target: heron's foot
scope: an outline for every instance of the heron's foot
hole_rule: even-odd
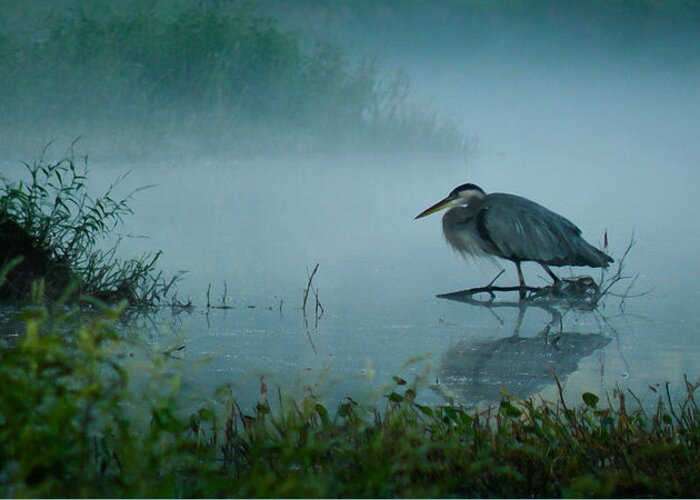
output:
[[[600,288],[597,282],[592,278],[588,276],[582,276],[580,277],[558,279],[550,285],[543,287],[529,296],[529,300],[548,300],[565,301],[574,303],[595,305],[600,297]]]
[[[561,282],[561,279],[552,271],[550,267],[545,264],[540,263],[541,266],[553,280],[553,285],[557,285],[556,284]]]

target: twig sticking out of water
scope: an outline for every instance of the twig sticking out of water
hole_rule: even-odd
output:
[[[325,311],[322,305],[319,300],[319,289],[317,288],[313,290],[315,298],[315,313],[316,321],[318,321],[323,315]]]
[[[309,293],[312,289],[312,285],[313,279],[317,272],[319,267],[318,262],[313,269],[313,270],[309,275],[307,286],[304,290],[302,307],[303,315],[306,316],[306,309],[308,298]],[[317,304],[318,302],[318,296],[317,298]]]
[[[226,281],[224,281],[224,287],[221,301],[221,305],[212,305],[210,299],[211,283],[209,283],[207,290],[206,297],[207,301],[206,308],[207,310],[214,309],[222,309],[226,310],[235,308],[231,305],[227,305],[226,301],[227,299],[227,292],[228,290]]]
[[[314,333],[318,330],[319,319],[324,315],[324,309],[319,299],[319,288],[313,286],[313,280],[319,268],[319,264],[317,263],[309,275],[307,285],[304,291],[302,307],[302,312],[306,331],[308,339],[314,352],[317,352],[315,344],[314,344],[309,326],[306,307],[308,302],[309,292],[313,293],[315,299],[314,314],[315,318],[314,325]]]
[[[224,281],[224,288],[222,298],[222,307],[224,308],[228,308],[226,303],[227,293],[227,283],[228,282]]]
[[[626,260],[630,252],[636,243],[636,241],[633,234],[622,256],[618,261],[616,271],[608,278],[605,277],[606,271],[604,268],[601,272],[601,277],[600,290],[595,302],[596,303],[606,295],[621,298],[620,308],[624,309],[626,299],[631,298],[635,298],[647,295],[653,291],[653,288],[636,294],[630,294],[631,290],[636,283],[639,277],[639,273],[634,276],[627,276],[623,275],[626,264]],[[625,280],[631,280],[623,293],[616,293],[611,290],[616,284]],[[607,242],[607,232],[605,238]]]
[[[493,279],[487,286],[487,287],[491,287],[497,280],[499,277],[505,273],[505,269],[502,269]]]
[[[173,312],[179,312],[183,311],[190,312],[195,308],[190,297],[187,298],[189,299],[185,302],[178,300],[176,292],[172,297],[169,306]]]

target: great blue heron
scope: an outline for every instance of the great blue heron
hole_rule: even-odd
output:
[[[556,283],[559,279],[548,266],[575,266],[606,267],[614,259],[588,243],[581,237],[581,230],[569,220],[534,202],[516,195],[501,193],[486,194],[479,186],[468,183],[457,187],[445,198],[419,214],[416,219],[424,217],[443,209],[450,208],[442,218],[444,236],[453,248],[464,255],[500,257],[515,262],[520,286],[520,298],[524,297],[526,289],[520,262],[531,261],[538,262]]]

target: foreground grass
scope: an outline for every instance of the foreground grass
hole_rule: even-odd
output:
[[[694,396],[697,385],[687,383],[688,397],[682,405],[671,408],[661,402],[651,415],[628,401],[624,393],[615,390],[604,402],[587,392],[580,407],[570,409],[561,402],[520,401],[506,396],[499,406],[486,411],[470,411],[453,407],[427,407],[416,402],[416,386],[398,378],[383,408],[364,407],[349,399],[330,410],[312,396],[295,402],[270,394],[263,381],[258,405],[250,411],[240,408],[233,394],[224,386],[194,415],[181,409],[179,376],[168,371],[163,356],[157,356],[139,373],[127,371],[129,345],[114,329],[122,309],[100,306],[92,300],[94,311],[88,314],[61,304],[27,307],[18,315],[25,331],[15,346],[0,349],[0,494],[4,497],[121,496],[158,497],[293,497],[486,496],[490,497],[629,496],[696,497],[700,491],[700,415]],[[138,392],[133,387],[134,376],[141,381]]]

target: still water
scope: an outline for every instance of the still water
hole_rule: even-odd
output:
[[[349,396],[362,402],[379,398],[394,374],[410,378],[426,372],[428,385],[420,396],[431,403],[457,402],[470,405],[499,400],[501,386],[520,396],[557,394],[551,373],[556,369],[568,396],[577,401],[583,391],[603,392],[619,385],[650,401],[655,397],[649,386],[669,381],[679,389],[684,374],[695,380],[700,374],[698,257],[700,245],[698,188],[700,184],[700,100],[695,79],[686,75],[636,74],[614,69],[587,73],[486,65],[473,72],[455,65],[415,68],[406,63],[418,94],[455,119],[478,140],[467,158],[331,155],[248,160],[177,161],[157,164],[92,162],[93,178],[99,186],[131,169],[124,188],[155,184],[133,200],[134,216],[125,223],[122,255],[163,249],[161,264],[166,272],[189,271],[177,289],[180,300],[192,299],[196,310],[172,316],[166,311],[147,337],[155,350],[183,346],[172,366],[183,371],[189,395],[207,397],[219,384],[232,383],[238,396],[248,403],[256,399],[260,375],[292,396],[312,392],[330,402]],[[486,190],[522,194],[572,219],[592,244],[600,244],[607,229],[612,256],[619,258],[633,233],[637,243],[626,261],[626,275],[639,277],[630,294],[651,291],[642,297],[628,299],[623,310],[612,296],[594,312],[560,310],[560,317],[540,308],[488,308],[437,298],[441,294],[487,284],[501,268],[487,262],[466,261],[453,253],[442,239],[439,214],[416,221],[414,216],[463,182],[474,182]],[[312,293],[306,319],[300,308],[310,269],[320,264],[314,282],[324,314],[317,320]],[[502,285],[517,283],[514,265],[503,261]],[[538,265],[524,266],[530,284],[544,284]],[[227,309],[205,309],[208,286],[212,304],[221,305],[225,283]],[[589,272],[564,268],[562,274]]]
[[[601,392],[619,385],[652,398],[648,385],[697,377],[698,341],[697,234],[682,235],[673,205],[698,209],[691,192],[698,183],[697,173],[665,182],[676,194],[664,207],[650,202],[648,194],[659,188],[655,173],[634,164],[611,171],[606,183],[591,175],[538,183],[549,175],[534,168],[526,171],[504,155],[477,155],[469,160],[312,157],[236,163],[130,165],[134,185],[157,184],[134,201],[135,216],[127,222],[126,233],[149,237],[125,239],[122,253],[164,249],[162,264],[167,271],[188,270],[177,292],[181,300],[190,298],[197,307],[192,313],[164,314],[165,323],[151,341],[159,350],[184,345],[173,365],[185,371],[186,385],[194,395],[205,396],[222,383],[233,383],[240,398],[254,401],[260,376],[295,396],[312,391],[330,402],[349,396],[361,402],[378,398],[393,374],[410,377],[426,372],[430,385],[421,395],[428,401],[470,404],[499,400],[501,386],[522,397],[534,394],[556,395],[551,371],[555,369],[572,399],[587,390]],[[529,196],[576,221],[589,241],[599,244],[607,228],[613,255],[619,258],[634,230],[637,243],[626,261],[626,275],[640,275],[630,294],[652,290],[647,296],[629,299],[621,311],[618,298],[610,297],[595,313],[561,309],[561,319],[541,308],[520,309],[508,304],[491,309],[443,299],[435,295],[487,284],[501,268],[487,262],[467,261],[452,253],[441,236],[439,215],[416,221],[412,217],[464,181],[478,182],[486,189],[506,189]],[[310,269],[320,264],[313,283],[324,312],[317,321],[314,294],[310,294],[306,319],[300,308]],[[517,283],[514,266],[504,261],[500,285]],[[526,279],[533,284],[544,283],[539,267],[526,264]],[[205,309],[207,288],[211,284],[211,304],[221,306],[225,282],[227,309]],[[500,302],[512,302],[515,297],[504,295]],[[119,167],[99,169],[111,175]],[[625,282],[616,291],[625,292]]]
[[[206,395],[220,383],[234,382],[241,397],[255,400],[259,375],[297,395],[311,391],[330,400],[377,398],[394,373],[409,377],[429,371],[423,398],[436,403],[451,401],[467,404],[498,400],[501,386],[520,396],[557,394],[551,373],[556,369],[568,396],[577,401],[582,391],[602,392],[618,385],[652,401],[655,397],[649,386],[669,381],[678,388],[684,374],[693,380],[700,375],[698,256],[700,245],[698,188],[700,184],[700,102],[695,75],[612,66],[552,68],[494,62],[407,59],[399,61],[412,79],[416,95],[453,118],[476,139],[472,153],[465,159],[431,157],[315,156],[241,162],[221,161],[151,165],[105,165],[95,171],[105,178],[131,168],[133,185],[157,184],[149,193],[136,199],[127,232],[149,238],[125,240],[125,250],[164,249],[163,264],[168,271],[189,270],[179,289],[180,298],[191,297],[199,309],[171,320],[171,328],[182,334],[176,342],[171,333],[155,336],[153,342],[184,344],[181,366],[192,394]],[[492,309],[436,298],[440,294],[487,284],[500,269],[490,263],[466,261],[453,253],[442,239],[439,215],[415,221],[413,217],[463,182],[475,182],[487,191],[505,191],[527,196],[572,219],[591,243],[600,244],[607,229],[613,256],[619,258],[633,233],[637,243],[626,261],[625,275],[640,276],[630,294],[650,291],[647,295],[627,300],[623,311],[612,296],[596,312],[562,311],[560,321],[547,310],[506,306]],[[325,314],[317,321],[311,307],[306,322],[300,308],[309,270],[320,264],[314,282]],[[226,281],[231,309],[203,310],[209,283],[213,303],[219,301]],[[543,284],[540,268],[526,264],[526,280]],[[505,262],[501,285],[518,281],[512,264]]]

